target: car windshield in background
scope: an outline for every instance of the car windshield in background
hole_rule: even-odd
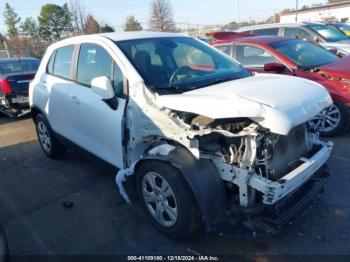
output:
[[[350,37],[350,25],[346,24],[342,24],[338,25],[339,28],[340,29],[349,37]]]
[[[344,33],[337,29],[331,26],[327,25],[308,25],[309,28],[315,32],[320,35],[328,42],[336,42],[344,40],[347,40],[348,38]]]
[[[8,61],[0,61],[0,74],[3,75],[20,73],[37,71],[37,70],[39,66],[40,62],[36,60],[12,60]]]
[[[334,62],[340,59],[339,57],[328,51],[322,47],[316,45],[306,41],[300,40],[287,40],[289,41],[284,41],[270,44],[270,46],[282,54],[287,57],[299,66],[299,67],[307,69],[314,68],[323,65],[329,64]]]
[[[155,38],[121,41],[115,42],[128,58],[143,78],[147,86],[156,89],[171,89],[190,90],[207,86],[218,83],[251,76],[251,74],[240,65],[224,55],[200,41],[187,37],[164,37],[160,38]]]

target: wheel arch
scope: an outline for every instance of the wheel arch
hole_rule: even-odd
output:
[[[197,205],[199,209],[202,221],[205,226],[207,231],[210,231],[219,221],[224,212],[225,202],[224,185],[217,169],[211,160],[207,159],[201,159],[199,160],[194,157],[189,150],[182,146],[178,146],[166,156],[147,156],[139,160],[134,167],[135,175],[144,162],[150,160],[163,162],[169,164],[178,170],[193,194]]]

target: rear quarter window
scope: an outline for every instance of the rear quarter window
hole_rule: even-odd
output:
[[[53,75],[54,75],[68,79],[72,79],[71,71],[72,59],[73,52],[74,48],[74,45],[71,45],[63,47],[57,49],[55,59],[54,58]]]

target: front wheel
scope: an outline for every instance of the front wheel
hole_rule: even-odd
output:
[[[349,109],[345,105],[338,101],[334,101],[334,104],[324,110],[312,120],[310,122],[311,126],[320,133],[321,136],[334,136],[344,132],[349,125],[350,116],[349,113]]]
[[[136,184],[140,199],[145,210],[153,225],[159,230],[167,236],[171,238],[184,238],[188,236],[197,228],[199,213],[192,192],[180,173],[177,169],[166,163],[159,161],[151,161],[151,160],[141,164],[136,173]]]

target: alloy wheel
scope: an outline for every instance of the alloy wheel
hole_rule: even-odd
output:
[[[48,129],[43,121],[39,121],[37,125],[38,129],[38,133],[40,142],[44,150],[48,153],[50,152],[51,148],[51,140]]]
[[[311,126],[316,130],[322,132],[328,132],[333,130],[339,126],[341,119],[341,113],[337,106],[333,105],[325,109],[311,121]]]

